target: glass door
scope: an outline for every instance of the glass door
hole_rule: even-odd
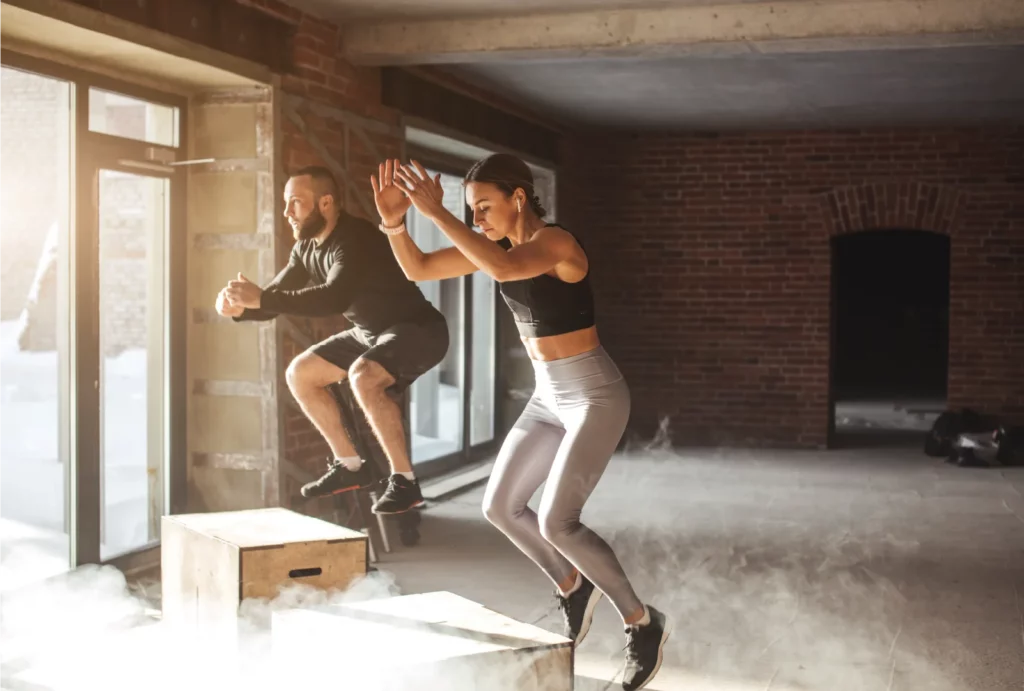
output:
[[[475,448],[493,442],[495,433],[495,416],[497,333],[496,307],[497,283],[482,271],[470,275],[471,295],[471,380],[469,401],[470,419],[470,445]]]
[[[163,487],[168,457],[167,393],[168,389],[168,251],[171,179],[104,168],[97,171],[98,247],[98,305],[99,365],[98,369],[100,486],[101,508],[100,560],[105,560],[148,546],[157,540],[164,503]]]
[[[485,453],[495,436],[496,318],[496,285],[490,277],[480,271],[468,276],[435,281],[425,281],[418,284],[428,298],[445,316],[449,327],[450,343],[447,355],[441,363],[414,383],[410,392],[410,436],[411,458],[418,471],[433,474],[477,459]],[[408,215],[408,232],[422,251],[429,252],[452,244],[438,228],[412,208]],[[439,174],[444,193],[444,204],[450,212],[472,224],[464,198],[461,174],[427,168],[431,176]]]
[[[418,282],[418,286],[427,298],[445,316],[449,330],[449,349],[441,363],[418,379],[411,387],[410,406],[410,429],[411,459],[414,464],[421,464],[461,453],[464,449],[464,393],[466,388],[464,339],[466,292],[463,279],[459,277],[450,279]],[[427,252],[451,246],[450,240],[429,220],[412,207],[408,215],[408,232],[421,250]],[[441,182],[444,188],[444,204],[447,209],[458,216],[463,215],[460,179],[442,173]]]
[[[78,238],[76,296],[77,448],[75,513],[77,521],[76,563],[112,562],[124,567],[159,543],[159,519],[172,508],[170,492],[186,464],[180,450],[184,441],[182,399],[184,375],[184,235],[174,230],[183,226],[184,169],[170,164],[180,159],[179,105],[168,105],[159,94],[136,93],[120,85],[88,81],[77,108],[81,137],[78,149]]]

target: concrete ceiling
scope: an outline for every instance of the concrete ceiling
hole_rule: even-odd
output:
[[[470,0],[296,0],[293,4],[300,5],[327,18],[368,21],[407,19],[459,19],[473,17],[520,16],[525,14],[554,13],[585,11],[693,6],[707,6],[719,4],[719,0]],[[760,2],[764,0],[731,0],[732,4]],[[823,0],[799,0],[810,3]]]
[[[708,130],[970,123],[1006,121],[1024,123],[1024,46],[1006,46],[753,55],[709,56],[696,55],[669,59],[619,59],[495,62],[440,67],[467,82],[500,94],[504,99],[528,103],[532,110],[557,122],[602,127],[703,129]]]
[[[521,101],[525,108],[564,126],[694,129],[789,128],[1024,121],[1024,0],[777,0],[680,0],[662,3],[637,0],[293,0],[341,23],[343,55],[361,65],[433,65],[507,101]]]

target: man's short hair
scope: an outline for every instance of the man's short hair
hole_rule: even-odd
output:
[[[336,180],[332,172],[327,167],[316,165],[311,165],[300,168],[293,173],[290,177],[296,177],[307,176],[311,177],[313,184],[314,194],[318,197],[329,195],[333,197],[336,206],[340,206],[341,202],[340,195],[340,190]]]

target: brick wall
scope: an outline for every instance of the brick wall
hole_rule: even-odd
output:
[[[380,69],[355,67],[340,58],[340,33],[337,26],[275,0],[246,0],[245,4],[259,8],[294,25],[293,70],[282,76],[282,101],[280,165],[283,176],[300,167],[312,164],[326,165],[334,171],[342,187],[343,204],[351,214],[376,219],[368,180],[382,158],[401,156],[404,137],[398,127],[399,113],[380,104]],[[329,447],[291,398],[286,386],[282,386],[283,423],[282,452],[287,461],[310,473],[321,474]],[[280,364],[283,368],[309,345],[347,327],[344,318],[309,319],[287,317],[288,328],[282,328]],[[283,265],[294,242],[290,228],[281,219],[277,228],[278,264]],[[285,504],[298,495],[298,478],[284,478],[281,496]],[[329,501],[313,512],[330,511]]]
[[[281,196],[274,179],[276,133],[274,91],[271,87],[214,88],[191,95],[185,115],[189,126],[187,158],[208,161],[187,167],[187,261],[189,269],[183,296],[186,305],[188,350],[183,394],[187,397],[188,503],[180,511],[222,511],[280,504],[282,465],[280,438],[280,375],[277,324],[272,322],[235,323],[214,313],[216,294],[239,272],[262,284],[278,273],[274,242]]]
[[[951,237],[949,404],[970,405],[1015,419],[1024,416],[1024,127],[999,130],[898,130],[710,135],[581,136],[565,143],[559,193],[561,219],[584,234],[593,257],[602,338],[628,378],[633,394],[633,430],[649,435],[661,416],[670,416],[674,439],[679,442],[816,446],[825,444],[829,418],[830,236],[874,228],[911,228],[946,233]]]

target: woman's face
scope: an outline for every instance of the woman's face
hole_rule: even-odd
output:
[[[466,186],[466,201],[473,213],[473,225],[479,227],[486,237],[493,241],[500,240],[508,235],[514,228],[519,212],[514,197],[507,195],[493,183],[477,182],[469,182]]]

